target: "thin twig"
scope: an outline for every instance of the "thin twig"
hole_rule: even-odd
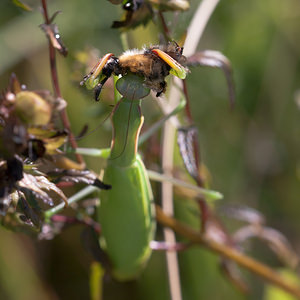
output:
[[[271,268],[264,264],[224,244],[218,243],[210,239],[186,225],[180,222],[175,219],[164,214],[162,210],[159,206],[156,206],[156,218],[158,222],[165,226],[169,227],[177,233],[186,238],[191,242],[200,244],[212,251],[235,262],[236,263],[268,281],[272,284],[282,289],[296,297],[300,300],[300,287],[292,284],[287,281]]]
[[[159,173],[151,170],[147,170],[148,175],[151,180],[159,181],[160,182],[164,182],[166,181],[170,183],[174,186],[176,186],[187,189],[191,192],[192,191],[194,192],[193,195],[194,198],[197,198],[205,196],[207,199],[207,201],[213,201],[218,200],[223,198],[223,196],[220,192],[207,189],[198,186],[179,179],[173,177],[168,175]]]
[[[170,31],[167,25],[164,17],[162,12],[160,10],[158,13],[159,20],[160,19],[163,31],[164,36],[167,41],[170,41],[171,40],[170,35]]]
[[[188,31],[186,40],[184,46],[184,55],[188,57],[189,56],[193,54],[196,50],[205,28],[211,16],[220,0],[203,0],[198,7],[197,11],[194,15],[192,20],[188,28]]]
[[[166,122],[163,131],[162,154],[162,167],[165,174],[170,176],[172,175],[173,163],[174,143],[176,128],[172,126],[170,122]],[[182,298],[180,276],[178,260],[177,253],[173,251],[167,251],[166,254],[168,276],[171,298],[173,300],[181,300]],[[173,215],[174,208],[173,207],[173,185],[169,182],[162,182],[162,206],[164,211],[169,214]],[[164,228],[164,238],[167,243],[172,244],[176,244],[176,238],[174,232],[169,228]],[[167,28],[164,33],[167,35],[169,31]],[[172,90],[170,96],[170,101],[172,101]],[[177,107],[179,103],[179,100],[176,106],[175,104],[173,107]],[[162,20],[164,20],[162,14],[161,16]]]
[[[186,40],[184,46],[184,53],[186,57],[190,56],[195,53],[196,50],[202,36],[205,28],[211,16],[220,0],[203,0],[198,7],[188,28],[188,32]],[[204,232],[206,225],[206,221],[209,216],[210,212],[210,208],[206,204],[205,200],[201,199],[199,201],[199,206],[201,213],[201,222],[202,232]],[[199,146],[194,142],[194,152],[196,159],[200,158]],[[200,186],[202,186],[202,181],[199,175],[199,179],[197,183]],[[191,117],[191,113],[189,112],[189,113]],[[198,165],[199,168],[199,162]]]
[[[186,115],[189,122],[189,124],[193,125],[194,123],[193,117],[191,112],[190,103],[190,99],[187,87],[187,83],[186,80],[183,80],[183,92],[185,96],[186,100],[186,104],[185,109]],[[200,163],[201,161],[200,154],[200,150],[198,140],[198,132],[196,132],[197,136],[193,140],[193,153],[197,170],[199,170]],[[201,177],[200,172],[198,172],[197,180],[197,184],[202,187],[203,185],[203,180]]]
[[[76,202],[80,200],[86,196],[94,192],[99,191],[99,189],[94,186],[88,186],[86,187],[75,194],[69,198],[68,199],[68,206],[72,205],[71,204]],[[46,211],[44,214],[45,219],[48,220],[54,215],[61,211],[61,210],[65,208],[65,203],[62,202],[54,207]]]
[[[56,65],[56,51],[52,44],[50,40],[49,41],[49,53],[50,63],[51,75],[54,93],[56,98],[63,98],[60,89],[60,87],[58,79],[58,75]],[[72,148],[75,149],[77,148],[77,144],[74,136],[71,130],[71,127],[67,113],[65,109],[62,109],[61,113],[61,117],[64,127],[68,132],[69,138],[70,143]],[[43,13],[45,24],[50,25],[50,21],[48,13],[47,5],[47,1],[45,0],[41,0],[42,5],[43,9]],[[81,164],[83,168],[85,165],[84,161],[81,155],[77,153],[75,153],[76,158],[79,164]]]
[[[185,96],[186,100],[186,103],[185,110],[187,118],[190,124],[193,124],[193,119],[190,107],[190,99],[187,87],[187,83],[186,80],[183,80],[183,92]]]
[[[174,146],[175,128],[168,123],[164,127],[163,135],[164,137],[162,147],[162,165],[164,172],[167,176],[172,174]],[[178,262],[177,253],[167,251],[166,253],[168,273],[169,282],[171,297],[172,300],[181,300],[181,290],[179,269]],[[169,214],[173,215],[174,208],[173,207],[173,185],[169,182],[162,182],[162,206],[164,211]],[[174,232],[169,228],[164,228],[164,237],[166,242],[172,244],[176,244],[176,238]]]
[[[206,25],[219,0],[203,0],[199,6],[188,29],[187,38],[184,46],[185,50],[185,55],[189,56],[195,51],[201,36]],[[176,131],[171,120],[164,125],[162,148],[162,162],[163,172],[168,175],[171,174],[173,167],[173,159],[175,139],[175,135]],[[167,261],[171,293],[172,299],[181,299],[180,283],[177,257],[176,253],[171,253],[167,252]],[[173,193],[172,184],[165,182],[162,185],[162,204],[164,212],[173,215]],[[177,89],[176,85],[174,84],[171,89],[170,93],[169,102],[170,107],[174,108],[174,107],[178,106],[180,98],[180,93]],[[171,230],[165,229],[164,232],[166,241],[172,243],[176,243],[175,235]],[[182,82],[175,77],[174,83],[178,86],[182,86]]]

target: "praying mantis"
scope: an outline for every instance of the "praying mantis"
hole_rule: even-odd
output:
[[[147,262],[151,254],[150,242],[154,239],[155,229],[155,218],[153,202],[153,196],[149,179],[143,162],[137,152],[139,137],[144,119],[141,110],[141,99],[147,96],[152,88],[158,97],[165,91],[166,87],[165,77],[170,73],[182,79],[186,77],[189,70],[180,64],[183,57],[181,48],[175,43],[170,43],[165,47],[155,46],[140,52],[126,52],[118,58],[111,54],[106,54],[85,78],[82,83],[89,89],[94,89],[96,101],[105,82],[112,74],[121,78],[116,80],[116,87],[120,96],[112,114],[113,138],[109,157],[103,180],[112,186],[111,190],[100,192],[100,205],[98,209],[98,220],[101,225],[102,233],[99,241],[101,246],[107,252],[112,268],[111,273],[114,278],[121,281],[131,280],[138,276]],[[168,117],[177,113],[185,105],[181,103],[181,107],[175,109]],[[213,198],[220,198],[220,194],[207,192]]]

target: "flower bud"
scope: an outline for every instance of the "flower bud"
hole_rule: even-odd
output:
[[[37,126],[40,125],[47,125],[51,118],[51,107],[47,101],[37,94],[33,92],[27,91],[22,91],[16,94],[16,112],[22,121],[29,125]]]

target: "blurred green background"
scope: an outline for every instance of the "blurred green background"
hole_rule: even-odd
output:
[[[220,2],[209,23],[198,48],[219,50],[229,58],[232,64],[237,95],[237,102],[234,111],[229,110],[226,82],[221,71],[209,68],[194,68],[187,81],[192,103],[192,110],[199,132],[202,158],[212,177],[212,188],[223,193],[225,197],[221,204],[236,203],[246,205],[257,209],[265,215],[268,224],[284,233],[298,253],[300,248],[300,183],[300,164],[299,160],[300,138],[300,120],[299,116],[300,100],[300,2],[295,0],[264,0],[241,1],[229,0]],[[82,226],[73,226],[51,241],[38,241],[27,236],[0,229],[0,299],[89,299],[89,268],[92,258],[83,248],[80,237]],[[78,53],[92,47],[99,49],[99,56],[111,51],[117,55],[122,52],[119,30],[110,29],[111,22],[121,18],[120,8],[103,0],[75,0],[71,1],[49,1],[49,12],[62,11],[56,20],[65,44],[69,50],[68,58],[58,57],[57,62],[62,95],[69,102],[68,111],[74,133],[78,134],[85,123],[93,130],[105,117],[111,109],[108,102],[94,103],[91,94],[80,88],[78,83],[86,71],[77,61]],[[38,26],[43,22],[38,1],[26,1],[35,8],[33,12],[24,12],[9,1],[1,0],[0,5],[0,91],[7,86],[11,72],[15,72],[21,82],[31,89],[52,89],[50,76],[47,40]],[[179,254],[184,299],[262,299],[263,284],[260,279],[245,273],[253,293],[246,297],[242,295],[220,274],[217,257],[201,249],[193,249]],[[153,254],[146,271],[138,281],[122,284],[109,281],[105,285],[105,299],[169,299],[166,270],[163,251]],[[130,48],[159,42],[159,33],[153,23],[145,28],[140,27],[129,35]],[[80,141],[79,145],[83,147],[109,147],[111,135],[110,126],[107,121],[100,129]],[[280,267],[279,263],[267,248],[261,243],[253,243],[248,253],[274,267]],[[173,35],[178,39],[184,32],[199,1],[192,1],[192,9],[179,16]],[[146,127],[158,116],[158,107],[149,100],[145,103]],[[104,163],[87,157],[87,164],[98,172]],[[173,20],[173,14],[166,13],[167,20]],[[184,216],[184,206],[177,212]]]

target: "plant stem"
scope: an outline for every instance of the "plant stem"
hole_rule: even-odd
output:
[[[79,147],[75,149],[76,153],[80,153],[80,154],[89,156],[100,157],[106,159],[109,157],[111,150],[110,148],[105,148],[101,149],[95,148],[79,148]]]
[[[207,23],[219,0],[204,0],[200,3],[188,29],[187,38],[184,46],[185,50],[185,55],[188,56],[194,53]],[[164,127],[162,147],[162,162],[163,172],[168,175],[171,175],[173,167],[174,144],[175,138],[175,129],[171,122],[167,121]],[[181,299],[180,283],[178,265],[176,253],[167,253],[167,260],[170,286],[172,299]],[[167,182],[162,183],[162,204],[164,212],[173,215],[173,194],[172,185]],[[179,104],[180,94],[176,89],[175,84],[172,87],[170,92],[169,103],[171,107],[175,107]],[[170,230],[165,229],[164,233],[166,242],[170,242],[172,243],[176,242],[174,233]],[[206,203],[202,201],[203,203],[201,212],[202,216],[206,215]],[[174,83],[178,82],[178,85],[181,86],[181,82],[175,78]],[[175,265],[174,269],[172,265]],[[177,285],[180,288],[176,288]]]
[[[171,41],[172,39],[170,37],[170,31],[167,25],[164,17],[162,12],[160,10],[158,13],[159,20],[160,19],[163,31],[164,36],[166,40],[167,41]]]
[[[171,177],[173,168],[174,141],[176,129],[174,128],[168,120],[164,126],[163,134],[162,149],[162,166],[164,174]],[[177,254],[176,252],[167,252],[166,253],[168,273],[169,282],[171,297],[172,300],[182,300],[181,289],[179,268]],[[174,210],[173,205],[173,185],[169,182],[162,182],[162,207],[165,213],[172,215]],[[164,228],[164,238],[167,243],[174,244],[176,243],[176,238],[174,232],[169,228]],[[170,102],[175,106],[172,95],[172,89],[171,91],[170,98]],[[177,92],[175,89],[175,93]]]
[[[103,288],[103,278],[105,274],[105,272],[103,269],[103,268],[99,262],[93,262],[90,267],[90,284],[91,300],[102,300]]]
[[[207,197],[207,201],[214,200],[219,200],[223,198],[223,195],[217,191],[209,190],[198,186],[172,177],[165,174],[160,174],[160,173],[149,170],[147,170],[148,175],[151,180],[155,180],[157,181],[164,182],[165,181],[170,183],[175,186],[182,187],[190,190],[195,191],[195,198],[200,196],[204,197],[203,196]]]
[[[186,114],[188,120],[191,125],[194,125],[194,122],[193,117],[191,112],[190,103],[190,99],[187,87],[187,83],[186,80],[183,80],[183,92],[185,96],[186,102],[185,110]],[[193,139],[193,146],[194,156],[197,168],[198,171],[199,169],[201,159],[200,156],[200,152],[198,140],[198,130],[196,133],[196,138]],[[200,172],[198,172],[197,184],[200,186],[203,186],[203,181],[201,177]]]
[[[139,145],[141,145],[153,134],[164,125],[166,121],[177,114],[185,107],[186,103],[185,98],[183,97],[178,105],[170,112],[165,114],[164,117],[159,120],[154,124],[145,132],[141,135],[139,141]]]
[[[73,203],[78,201],[88,195],[98,190],[99,189],[93,186],[87,186],[87,187],[81,190],[77,193],[68,199],[68,206]],[[48,210],[44,213],[45,219],[48,220],[55,214],[56,214],[65,208],[65,203],[62,202],[56,206]]]
[[[54,94],[56,98],[63,98],[61,94],[60,87],[58,79],[58,75],[56,65],[56,54],[55,50],[49,38],[49,53],[50,65],[52,82],[53,86]],[[72,148],[76,149],[77,148],[77,144],[74,136],[71,130],[71,127],[69,119],[67,114],[66,109],[62,109],[60,115],[61,113],[61,119],[63,123],[64,127],[68,132],[70,144],[71,144]],[[42,5],[43,9],[43,13],[45,24],[50,25],[50,21],[48,13],[47,5],[47,1],[45,0],[41,0]],[[84,168],[85,164],[83,159],[81,155],[77,153],[75,153],[76,159],[78,163],[82,165],[82,168]]]
[[[224,244],[217,243],[213,240],[208,238],[204,235],[198,232],[186,225],[163,213],[162,209],[158,206],[156,206],[156,217],[158,222],[165,226],[169,227],[177,233],[186,238],[191,242],[200,244],[212,251],[218,254],[231,260],[273,284],[274,285],[281,288],[287,292],[300,299],[300,287],[294,285],[287,281],[271,268],[260,262]]]
[[[195,53],[196,49],[203,34],[203,32],[211,16],[220,0],[203,0],[199,5],[188,28],[187,38],[186,38],[184,46],[184,55],[188,57],[189,56]]]
[[[172,176],[174,147],[175,131],[176,131],[175,127],[171,125],[171,123],[167,121],[163,128],[162,155],[162,168],[164,173],[168,176]],[[182,296],[180,276],[178,260],[177,253],[168,251],[166,253],[168,276],[171,298],[173,300],[181,300]],[[163,181],[162,184],[162,207],[165,212],[169,214],[173,215],[174,211],[173,202],[173,187],[171,183]],[[176,244],[176,237],[173,231],[169,228],[165,228],[163,230],[165,242],[171,244]],[[162,24],[164,35],[167,40],[170,40],[170,31],[161,12],[159,12],[159,16]],[[172,104],[173,110],[174,112],[179,105],[179,99],[174,101],[178,102],[176,103],[174,102],[172,96],[175,90],[171,91],[169,99]],[[184,103],[185,106],[185,100]]]

